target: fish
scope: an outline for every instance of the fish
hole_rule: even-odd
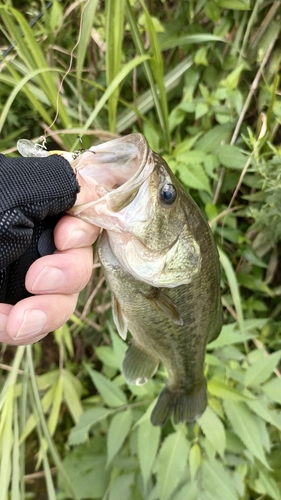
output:
[[[164,427],[171,418],[175,424],[182,422],[190,423],[196,421],[207,408],[207,387],[204,369],[206,345],[218,337],[222,326],[222,309],[220,291],[220,265],[218,252],[210,227],[193,198],[189,195],[161,156],[151,150],[143,134],[135,133],[95,146],[73,158],[72,166],[93,185],[93,198],[91,202],[73,207],[68,213],[103,228],[98,247],[99,258],[111,294],[113,319],[119,334],[124,341],[130,332],[129,345],[124,357],[122,369],[127,384],[143,385],[156,373],[160,363],[165,366],[168,376],[166,384],[162,390],[151,413],[151,424]]]

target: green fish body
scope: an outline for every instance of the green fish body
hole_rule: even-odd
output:
[[[68,212],[104,229],[99,246],[99,256],[112,296],[113,317],[120,336],[125,340],[128,330],[132,337],[123,362],[123,371],[128,384],[144,384],[155,372],[160,362],[164,364],[168,373],[168,380],[158,399],[151,416],[152,424],[163,426],[172,417],[175,423],[195,421],[204,411],[207,404],[206,382],[204,376],[204,361],[206,344],[219,335],[222,323],[222,312],[220,294],[220,269],[218,253],[209,226],[196,204],[183,188],[162,158],[150,150],[144,137],[140,134],[132,134],[94,147],[78,156],[70,153],[62,153],[92,187],[92,202],[74,207]],[[37,155],[37,150],[31,142],[23,140],[17,145],[23,155]]]
[[[112,295],[113,317],[120,335],[125,339],[127,330],[131,333],[132,338],[123,363],[123,372],[128,384],[144,384],[155,372],[160,361],[164,364],[168,372],[168,382],[159,397],[151,416],[152,424],[163,426],[172,416],[175,423],[184,421],[191,422],[197,419],[205,410],[207,403],[206,382],[204,376],[204,361],[206,344],[217,337],[220,332],[222,323],[222,314],[220,294],[220,270],[218,254],[209,226],[194,201],[184,190],[163,159],[154,154],[154,170],[142,188],[146,191],[143,204],[140,190],[133,203],[126,210],[136,211],[147,208],[149,218],[131,224],[131,238],[139,238],[143,246],[140,250],[142,263],[138,262],[138,252],[133,253],[137,270],[136,277],[125,268],[124,260],[131,247],[117,234],[110,231],[103,232],[99,248],[99,257]],[[163,186],[174,186],[176,195],[174,202],[163,200]],[[163,263],[162,270],[153,276],[153,252],[157,261],[162,257]],[[147,197],[152,200],[151,207],[147,206]],[[146,257],[150,261],[147,270],[145,266]],[[134,261],[130,258],[130,265],[134,266]],[[143,271],[143,280],[139,279]]]

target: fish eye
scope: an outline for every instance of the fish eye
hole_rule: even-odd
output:
[[[176,199],[177,195],[177,192],[175,187],[171,184],[165,184],[160,190],[160,199],[164,204],[168,205],[172,205]]]

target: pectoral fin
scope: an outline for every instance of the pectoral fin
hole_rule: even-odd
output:
[[[112,294],[112,309],[113,319],[120,337],[124,340],[126,340],[127,334],[127,322],[126,318],[118,301],[113,293]]]
[[[151,356],[145,352],[138,346],[134,340],[132,340],[125,354],[123,365],[123,373],[126,380],[129,384],[141,385],[147,382],[147,380],[153,376],[157,369],[159,360]]]
[[[166,317],[174,323],[181,326],[183,325],[183,320],[181,317],[177,307],[175,303],[170,299],[168,295],[167,295],[157,288],[153,287],[150,292],[146,293],[141,292],[143,296],[147,299],[156,310],[160,312]]]

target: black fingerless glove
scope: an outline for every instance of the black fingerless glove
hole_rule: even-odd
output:
[[[33,262],[41,256],[51,254],[55,249],[53,238],[53,230],[63,211],[68,210],[74,205],[79,188],[75,175],[67,160],[57,155],[40,158],[10,158],[0,155],[0,302],[13,304],[30,295],[25,288],[25,276],[28,269]]]

